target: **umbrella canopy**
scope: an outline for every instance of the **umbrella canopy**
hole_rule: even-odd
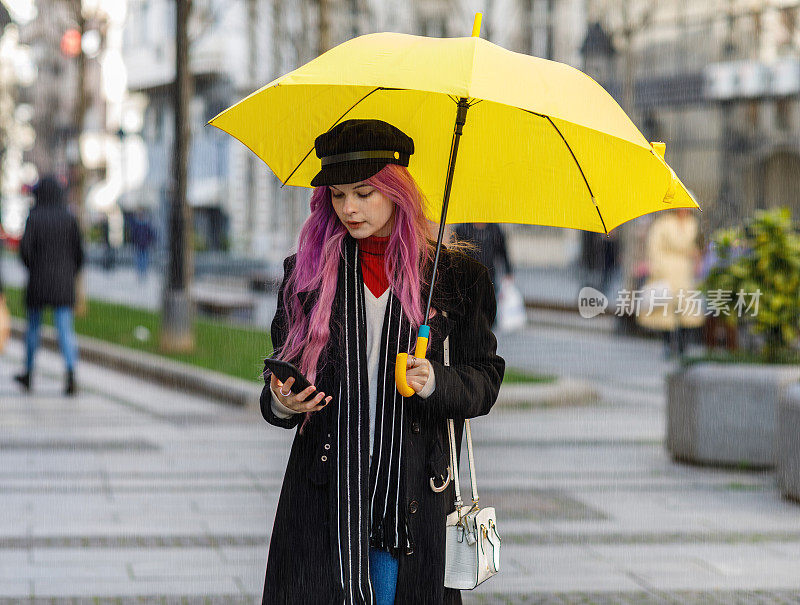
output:
[[[430,220],[440,221],[458,100],[468,98],[469,106],[455,164],[446,223],[495,222],[534,224],[606,232],[633,218],[667,208],[699,207],[663,158],[663,151],[650,144],[609,94],[590,77],[567,65],[509,51],[476,36],[442,39],[395,33],[376,33],[352,39],[270,83],[213,118],[209,124],[233,135],[264,160],[284,184],[307,187],[321,165],[314,151],[314,138],[344,119],[384,119],[413,138],[416,146],[408,168],[428,199]]]
[[[699,207],[664,159],[664,143],[649,144],[616,102],[588,76],[566,65],[508,51],[479,38],[481,15],[477,12],[471,38],[439,39],[392,33],[366,35],[345,42],[298,69],[274,81],[216,116],[209,123],[236,137],[262,158],[285,185],[308,186],[322,165],[314,152],[314,138],[346,119],[382,119],[414,138],[415,151],[408,169],[429,200],[428,217],[440,224],[425,317],[429,316],[445,223],[480,222],[526,223],[605,232],[640,215],[675,207]],[[405,398],[415,394],[406,379],[406,353],[399,353],[394,369],[397,388]],[[421,325],[414,356],[426,357],[429,326]]]

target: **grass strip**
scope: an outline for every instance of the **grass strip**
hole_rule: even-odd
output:
[[[86,317],[75,318],[75,331],[80,334],[132,349],[146,352],[248,380],[258,379],[263,368],[262,359],[272,352],[271,340],[267,331],[252,328],[244,328],[224,322],[201,319],[194,320],[195,350],[190,353],[166,353],[159,350],[158,339],[160,323],[160,313],[101,301],[90,300]],[[25,318],[25,308],[22,290],[6,287],[5,292],[9,308],[13,316]],[[48,325],[52,325],[52,313],[47,311],[43,319]]]
[[[552,375],[543,375],[527,373],[513,368],[506,367],[503,382],[512,384],[525,383],[533,384],[537,383],[544,384],[556,382],[557,377]]]

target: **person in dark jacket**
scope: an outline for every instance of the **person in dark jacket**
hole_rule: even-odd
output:
[[[130,232],[131,241],[134,247],[137,273],[140,281],[145,281],[149,265],[149,261],[150,249],[156,241],[156,234],[143,209],[139,209],[131,221]]]
[[[312,181],[311,214],[301,229],[298,252],[285,260],[277,310],[271,329],[274,357],[295,363],[313,385],[298,393],[292,392],[292,377],[284,383],[266,370],[260,409],[267,423],[296,431],[277,508],[266,569],[262,605],[317,604],[437,605],[461,603],[460,591],[445,587],[445,516],[454,510],[454,486],[445,482],[449,460],[447,418],[454,418],[459,449],[464,419],[487,414],[495,403],[505,368],[490,327],[496,311],[493,287],[486,268],[450,246],[441,250],[430,316],[423,320],[436,243],[429,239],[423,198],[406,167],[414,142],[397,128],[378,120],[345,120],[315,140],[315,149],[324,166]],[[399,394],[393,377],[397,352],[409,352],[406,380],[415,393],[406,399]],[[419,324],[431,327],[426,359],[412,357]],[[450,366],[444,366],[443,342],[449,335]],[[447,486],[438,493],[431,488],[431,480]]]
[[[4,244],[4,234],[1,224],[0,227],[0,303],[4,303],[5,300],[2,273],[2,263]]]
[[[616,300],[616,295],[608,290],[614,281],[618,272],[620,247],[618,231],[614,230],[609,235],[586,231],[582,232],[581,265],[585,272],[584,279],[592,286],[612,299]]]
[[[77,350],[73,327],[73,309],[75,302],[75,281],[84,259],[82,241],[78,222],[66,207],[64,190],[53,176],[45,176],[33,187],[34,205],[30,212],[20,246],[20,258],[28,270],[28,281],[25,294],[27,317],[26,347],[27,351],[25,372],[14,378],[27,392],[31,387],[35,355],[39,341],[39,331],[44,307],[54,308],[54,322],[57,329],[60,348],[64,358],[67,372],[65,394],[72,395],[76,393],[75,370]]]
[[[466,223],[457,225],[453,230],[457,240],[469,242],[473,246],[467,253],[488,268],[492,283],[496,285],[496,265],[501,264],[506,278],[511,278],[513,273],[507,250],[506,239],[504,233],[498,225],[493,223]]]

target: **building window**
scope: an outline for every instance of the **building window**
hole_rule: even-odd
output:
[[[757,128],[758,126],[760,105],[759,101],[749,101],[746,107],[746,117],[748,125],[753,128]]]
[[[154,121],[155,126],[153,140],[159,143],[165,139],[167,124],[167,118],[165,109],[163,103],[158,103],[153,105]]]
[[[781,10],[781,20],[782,30],[778,43],[778,48],[781,53],[790,53],[793,49],[794,38],[797,27],[797,7],[786,7]]]
[[[126,44],[132,47],[138,47],[148,44],[148,0],[133,0],[129,5],[127,23],[125,28]]]
[[[778,130],[783,131],[791,129],[792,115],[792,103],[790,99],[786,98],[780,98],[775,103],[775,125]]]

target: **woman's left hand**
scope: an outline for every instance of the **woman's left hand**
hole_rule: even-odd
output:
[[[416,393],[420,392],[427,382],[432,370],[430,362],[426,359],[422,359],[409,355],[407,358],[407,366],[406,379],[408,384]]]

